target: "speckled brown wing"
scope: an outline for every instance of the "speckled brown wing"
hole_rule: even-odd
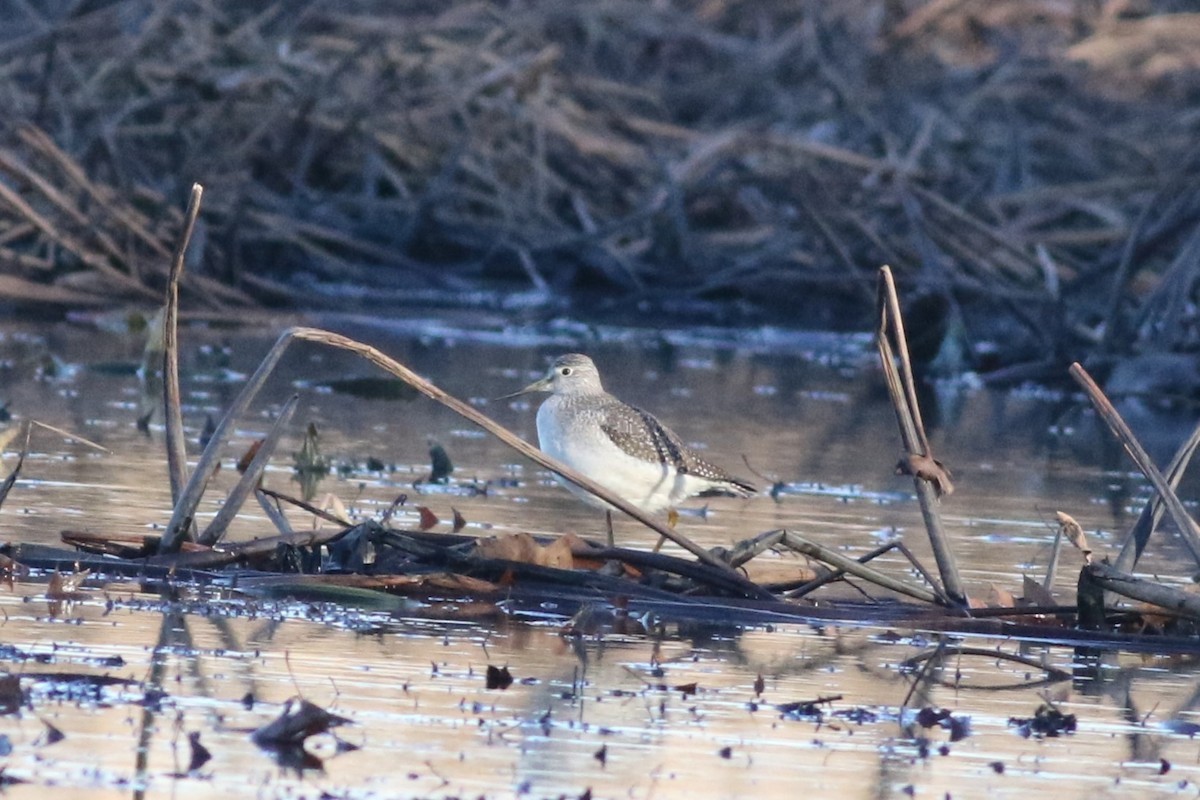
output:
[[[729,490],[737,494],[751,494],[756,491],[753,486],[731,476],[720,468],[706,461],[685,445],[677,434],[662,424],[652,415],[640,409],[616,401],[606,409],[600,427],[618,447],[629,455],[649,462],[669,465],[679,472],[726,484]]]

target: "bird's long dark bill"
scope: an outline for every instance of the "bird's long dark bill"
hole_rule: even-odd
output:
[[[531,393],[550,391],[550,379],[546,377],[532,383],[522,389],[512,393],[493,398],[493,401],[497,401],[512,398]]]

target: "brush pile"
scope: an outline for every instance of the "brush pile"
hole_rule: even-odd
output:
[[[929,324],[964,320],[970,341],[1003,339],[1008,363],[1048,352],[1189,351],[1200,345],[1193,307],[1199,248],[1200,16],[1180,0],[931,0],[774,3],[758,0],[657,2],[385,3],[376,1],[164,5],[146,0],[0,4],[0,102],[0,298],[70,307],[161,298],[183,197],[194,180],[210,190],[183,293],[211,310],[312,302],[316,293],[434,302],[467,302],[484,288],[498,304],[518,289],[533,303],[593,288],[661,303],[740,299],[722,308],[803,316],[806,325],[863,324],[879,263],[890,263],[912,294],[934,297]]]

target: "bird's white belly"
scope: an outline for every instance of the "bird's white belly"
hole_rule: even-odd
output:
[[[655,463],[630,456],[613,443],[598,425],[562,426],[553,410],[551,398],[538,410],[537,423],[540,448],[549,455],[561,461],[641,509],[652,512],[664,510],[710,487],[712,482],[692,475],[678,473],[673,466]],[[593,506],[608,508],[612,506],[556,475],[559,481],[576,495]]]

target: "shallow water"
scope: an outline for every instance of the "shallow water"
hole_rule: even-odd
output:
[[[943,707],[970,720],[970,737],[952,743],[942,728],[918,729],[928,744],[903,734],[898,716],[912,680],[896,666],[935,643],[935,637],[850,627],[708,628],[670,623],[656,634],[563,638],[559,608],[537,615],[440,606],[395,614],[350,614],[321,605],[186,594],[168,601],[128,585],[88,585],[82,600],[50,614],[43,581],[33,579],[0,593],[7,671],[22,674],[30,706],[0,718],[4,773],[32,782],[8,789],[12,795],[233,797],[576,796],[589,787],[597,797],[793,795],[798,791],[865,797],[1017,796],[1052,787],[1065,796],[1197,795],[1195,660],[1108,654],[1097,679],[1012,688],[1037,670],[976,657],[955,662],[961,684],[934,687],[908,705]],[[776,498],[697,500],[678,528],[707,547],[784,526],[857,555],[896,535],[930,563],[910,480],[893,474],[899,439],[865,340],[751,331],[737,334],[665,332],[648,348],[628,332],[561,324],[515,328],[494,320],[403,322],[383,328],[344,318],[322,322],[369,341],[532,440],[535,400],[488,401],[528,383],[555,353],[582,349],[594,356],[612,392],[653,412],[731,471],[784,484]],[[294,390],[302,397],[293,428],[317,423],[323,451],[341,470],[320,485],[361,515],[381,512],[400,492],[410,496],[397,522],[416,524],[415,502],[448,521],[456,509],[468,520],[467,533],[601,531],[599,516],[514,453],[430,401],[372,401],[322,389],[319,381],[376,374],[352,356],[300,343],[288,356],[230,446],[228,463],[270,425],[269,415]],[[939,456],[953,467],[958,490],[942,506],[970,592],[985,598],[993,585],[1020,594],[1022,573],[1041,576],[1049,558],[1055,509],[1077,517],[1098,553],[1109,553],[1146,489],[1092,430],[1091,418],[1038,390],[1000,393],[943,387],[939,404],[926,406]],[[97,454],[40,431],[18,484],[0,511],[0,540],[57,544],[60,530],[146,532],[166,523],[170,503],[158,420],[145,435],[134,427],[140,387],[127,368],[141,357],[137,336],[62,325],[3,329],[0,391],[12,412],[81,433],[112,451]],[[255,331],[184,330],[185,421],[192,436],[227,403],[278,333],[276,327]],[[337,732],[360,749],[340,753],[328,734],[310,740],[325,771],[285,769],[249,742],[248,731],[278,716],[281,702],[298,694],[354,721]],[[1008,717],[1030,717],[1046,695],[1080,719],[1076,734],[1047,740],[1021,738]],[[1069,671],[1072,650],[973,637],[970,645],[1024,654]],[[451,487],[413,487],[427,473],[430,438],[444,445],[458,467]],[[80,695],[80,684],[37,679],[51,671],[117,676],[133,682]],[[1179,577],[1185,552],[1169,539],[1146,555],[1144,570]],[[195,777],[172,778],[188,761],[187,733],[194,730],[215,757]],[[287,455],[300,447],[298,433],[281,447],[267,484],[296,493]],[[834,696],[821,720],[783,716],[777,704]],[[1064,550],[1055,590],[1070,603],[1079,556]],[[484,688],[486,665],[508,665],[517,682],[504,692]],[[232,536],[270,534],[266,519],[248,506]],[[211,515],[234,480],[229,468],[216,478],[205,513]],[[618,538],[647,547],[654,538],[618,520]],[[1160,416],[1151,427],[1168,449],[1180,438]],[[62,730],[65,739],[45,745],[41,718]],[[146,767],[137,768],[139,736],[145,741]],[[384,462],[383,472],[364,469],[368,456]],[[156,686],[166,693],[157,703],[144,700]],[[673,688],[696,682],[694,695]]]

